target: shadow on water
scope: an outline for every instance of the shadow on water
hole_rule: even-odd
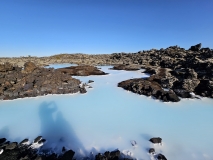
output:
[[[70,123],[67,122],[63,116],[63,114],[58,108],[58,107],[54,101],[47,103],[48,102],[43,102],[39,107],[39,114],[41,126],[41,136],[47,140],[47,142],[42,148],[42,150],[51,150],[57,153],[61,153],[62,149],[63,146],[67,149],[71,149],[75,151],[76,152],[75,156],[83,156],[88,155],[85,150],[84,147],[78,138],[73,129]]]

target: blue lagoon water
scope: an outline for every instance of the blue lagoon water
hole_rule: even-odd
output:
[[[38,135],[42,135],[48,141],[42,148],[51,148],[56,152],[60,153],[62,146],[76,151],[76,157],[84,156],[88,156],[91,152],[95,153],[118,149],[126,155],[130,155],[138,159],[154,159],[146,152],[150,147],[154,147],[157,153],[163,153],[168,159],[177,160],[213,160],[213,142],[212,138],[213,132],[213,100],[208,98],[196,99],[183,99],[177,103],[164,103],[145,96],[139,95],[129,92],[117,87],[118,82],[132,78],[140,78],[148,76],[140,71],[123,71],[109,70],[110,66],[102,66],[101,69],[110,74],[101,76],[76,77],[84,83],[94,79],[94,83],[89,84],[94,88],[88,88],[86,94],[49,95],[41,97],[20,99],[9,101],[0,101],[0,137],[5,137],[11,141],[15,141],[19,142],[25,138],[29,138],[32,142]],[[162,145],[153,145],[148,140],[153,137],[160,137],[164,140]],[[132,140],[137,141],[137,146],[130,145]],[[63,68],[63,65],[58,66]]]

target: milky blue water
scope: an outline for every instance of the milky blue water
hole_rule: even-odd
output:
[[[140,71],[121,71],[109,70],[110,66],[105,66],[100,69],[111,74],[102,76],[75,77],[84,82],[94,79],[94,83],[89,84],[94,88],[87,88],[88,93],[84,94],[50,95],[41,97],[20,99],[9,101],[0,101],[0,137],[5,137],[12,141],[17,141],[19,142],[25,138],[29,138],[31,141],[40,134],[49,141],[42,148],[53,148],[55,152],[60,152],[62,146],[76,151],[76,157],[84,156],[88,156],[91,151],[94,153],[118,149],[127,155],[131,155],[138,159],[154,159],[146,152],[150,147],[154,147],[157,153],[161,153],[171,160],[213,160],[213,100],[206,98],[190,100],[184,99],[177,103],[164,103],[149,97],[139,95],[129,92],[117,87],[117,83],[123,80],[134,78],[147,77]],[[164,140],[162,145],[153,145],[148,140],[153,137],[160,137]],[[138,142],[136,147],[131,145],[131,140]],[[63,67],[63,65],[52,65],[54,68]]]

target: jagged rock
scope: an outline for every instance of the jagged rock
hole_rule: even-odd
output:
[[[159,137],[153,137],[155,138],[151,138],[149,141],[155,144],[156,143],[162,143],[162,139]]]
[[[42,141],[42,136],[38,136],[38,137],[34,139],[34,143],[36,143],[40,141],[41,139]]]
[[[5,143],[6,142],[6,138],[0,138],[0,144]]]
[[[18,144],[23,145],[29,142],[29,140],[27,139],[25,139]]]
[[[87,92],[85,88],[85,87],[81,88],[80,89],[80,93],[83,94]]]
[[[73,159],[73,157],[75,153],[74,151],[70,150],[69,150],[65,152],[62,157],[61,160],[69,160]]]
[[[201,43],[198,44],[194,46],[191,46],[189,50],[195,51],[199,51],[201,47]]]

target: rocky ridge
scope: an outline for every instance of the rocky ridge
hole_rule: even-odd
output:
[[[145,72],[150,74],[152,76],[147,79],[141,80],[140,85],[146,86],[145,89],[140,87],[139,86],[140,91],[137,88],[132,86],[135,82],[137,87],[139,80],[131,80],[131,84],[127,84],[130,85],[125,87],[120,83],[118,86],[125,88],[133,92],[140,94],[147,95],[147,96],[151,95],[158,99],[165,101],[179,101],[178,97],[187,98],[194,98],[192,92],[200,96],[213,98],[213,50],[209,48],[201,48],[201,44],[196,45],[192,46],[187,50],[178,46],[171,46],[165,49],[153,49],[145,51],[140,51],[136,53],[118,53],[98,55],[76,54],[64,54],[56,55],[48,57],[31,57],[9,58],[0,58],[0,65],[7,62],[18,65],[19,67],[23,67],[26,62],[30,61],[34,63],[38,66],[43,66],[55,63],[73,63],[81,65],[111,65],[115,66],[111,69],[122,70],[137,70],[142,68],[147,70]],[[86,71],[81,71],[81,75],[87,75]],[[172,100],[167,96],[172,94]],[[73,75],[70,69],[69,74]],[[160,87],[156,91],[156,86]],[[147,84],[149,88],[147,89]]]

